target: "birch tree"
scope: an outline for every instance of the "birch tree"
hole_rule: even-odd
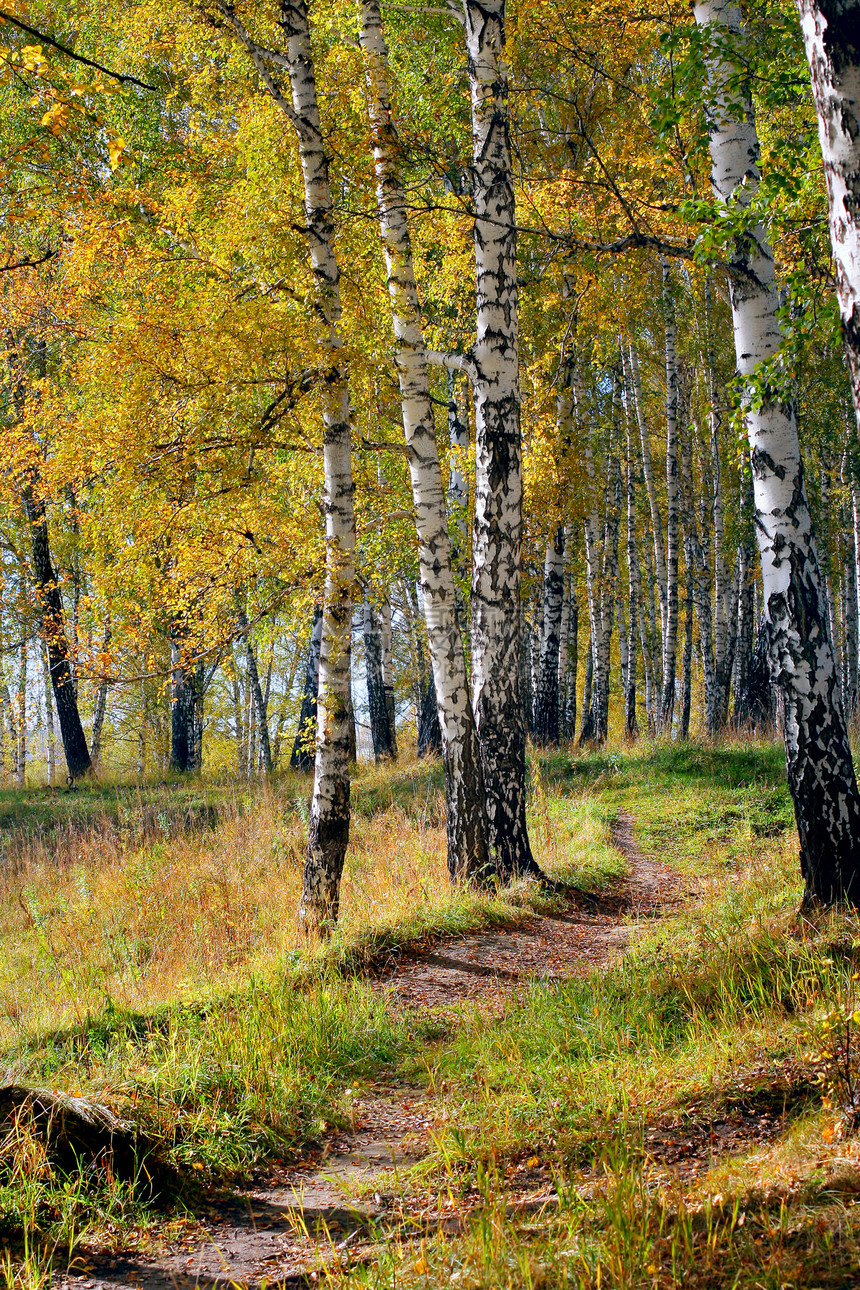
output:
[[[668,265],[663,263],[663,289],[666,385],[666,482],[667,504],[666,581],[666,607],[663,636],[662,683],[660,710],[660,723],[663,730],[671,731],[675,699],[678,615],[679,519],[678,458],[678,384],[675,319]]]
[[[302,175],[309,255],[315,284],[314,317],[320,354],[328,367],[323,396],[323,454],[326,533],[326,572],[320,652],[315,772],[300,911],[302,925],[324,932],[337,920],[341,879],[349,837],[350,809],[349,736],[351,627],[355,556],[354,490],[351,460],[351,412],[341,329],[340,271],[336,256],[329,160],[323,140],[306,0],[282,0],[277,18],[284,46],[274,51],[255,43],[227,0],[217,0],[217,13],[245,48],[268,94],[290,122],[296,134]],[[285,69],[289,82],[288,92],[272,69]]]
[[[858,426],[860,431],[860,2],[856,0],[797,0],[815,103],[828,197],[830,232],[844,344]]]
[[[371,122],[377,201],[397,348],[395,357],[418,537],[421,588],[446,773],[448,864],[452,878],[486,877],[489,865],[486,805],[478,731],[470,701],[463,644],[459,628],[444,489],[437,449],[426,350],[408,226],[406,199],[398,166],[399,143],[392,115],[387,53],[377,0],[362,0],[360,39],[365,61],[368,109]]]
[[[511,156],[507,69],[505,61],[505,0],[463,0],[470,91],[472,142],[472,189],[476,283],[476,338],[466,356],[433,354],[445,366],[468,373],[473,387],[475,416],[475,510],[471,609],[472,700],[479,734],[490,841],[494,863],[502,877],[541,873],[532,855],[526,823],[525,755],[526,733],[521,693],[520,571],[523,491],[520,410],[518,292],[516,265],[516,221]]]
[[[537,689],[535,702],[534,733],[537,742],[556,746],[559,741],[559,665],[564,585],[564,528],[559,524],[547,546],[544,566],[543,591]]]
[[[839,696],[824,593],[812,530],[794,411],[779,391],[770,386],[761,366],[778,353],[781,342],[777,313],[778,303],[772,250],[762,224],[746,224],[734,237],[729,284],[738,370],[746,385],[744,413],[751,455],[756,528],[762,567],[764,610],[783,708],[787,772],[796,815],[807,901],[830,903],[841,899],[860,900],[860,799]],[[695,6],[695,21],[706,30],[713,102],[709,121],[713,189],[729,220],[748,206],[759,184],[759,144],[749,91],[730,92],[726,86],[727,74],[738,74],[737,48],[742,42],[740,11],[731,0],[712,0]]]

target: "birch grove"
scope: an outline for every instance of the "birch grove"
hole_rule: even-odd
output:
[[[856,900],[860,806],[850,746],[860,707],[860,292],[857,5],[800,1],[769,14],[717,0],[671,15],[618,4],[507,13],[505,0],[407,8],[374,0],[274,4],[141,0],[135,28],[115,0],[68,45],[47,36],[62,7],[45,0],[29,36],[10,19],[0,33],[10,73],[0,111],[13,149],[3,176],[0,564],[0,773],[19,786],[129,774],[158,783],[214,773],[280,783],[308,806],[301,921],[308,934],[331,934],[349,853],[351,784],[376,759],[431,778],[442,755],[445,857],[452,881],[494,884],[544,876],[548,827],[529,837],[543,765],[755,737],[783,739],[808,903]],[[69,79],[97,66],[111,83]],[[33,175],[51,172],[52,188],[35,194]]]

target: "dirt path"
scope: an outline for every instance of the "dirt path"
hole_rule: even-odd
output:
[[[313,1285],[324,1265],[372,1260],[387,1232],[455,1226],[458,1220],[436,1211],[410,1207],[400,1175],[428,1153],[430,1132],[445,1119],[445,1108],[423,1089],[379,1087],[358,1095],[352,1105],[353,1128],[329,1137],[313,1162],[287,1171],[272,1185],[235,1194],[210,1207],[202,1224],[182,1243],[157,1256],[92,1257],[82,1274],[55,1278],[55,1290],[157,1290],[272,1285]],[[517,991],[535,981],[559,981],[586,973],[624,950],[636,919],[653,916],[679,899],[679,875],[640,852],[633,837],[633,819],[622,813],[612,827],[612,841],[628,861],[630,872],[604,892],[574,895],[562,912],[537,916],[512,929],[494,929],[459,937],[442,938],[413,950],[379,976],[378,983],[400,1007],[445,1010],[466,1002],[480,1002],[498,1014],[514,1003]],[[520,1176],[508,1202],[510,1210],[539,1209],[555,1199],[540,1171]]]
[[[604,892],[571,896],[564,912],[536,916],[513,928],[491,929],[459,937],[446,938],[405,953],[399,963],[381,979],[400,1002],[411,1008],[450,1006],[464,1000],[479,1001],[497,1012],[507,1006],[518,984],[526,985],[536,980],[557,981],[584,974],[611,959],[629,943],[633,920],[653,915],[679,898],[679,877],[666,866],[643,855],[634,839],[632,817],[622,812],[611,826],[612,842],[629,862],[629,873]]]

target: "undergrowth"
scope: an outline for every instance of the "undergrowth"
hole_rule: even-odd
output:
[[[378,952],[426,935],[514,921],[559,900],[528,887],[482,896],[445,887],[438,770],[415,765],[368,771],[360,785],[343,925],[329,946],[303,946],[295,925],[303,820],[301,780],[261,792],[252,812],[226,788],[205,788],[218,820],[147,832],[149,815],[123,836],[115,819],[95,804],[88,825],[55,834],[51,856],[6,824],[17,858],[7,873],[2,926],[6,999],[5,1062],[14,1080],[84,1092],[139,1123],[154,1153],[136,1178],[120,1180],[96,1168],[63,1173],[23,1124],[0,1147],[0,1223],[13,1252],[0,1267],[0,1283],[41,1286],[49,1264],[90,1248],[154,1240],[215,1189],[299,1155],[350,1116],[346,1089],[381,1082],[424,1081],[444,1111],[431,1153],[409,1184],[428,1206],[463,1215],[458,1235],[429,1230],[423,1243],[392,1237],[374,1263],[349,1274],[371,1286],[833,1286],[854,1284],[860,1264],[857,1042],[860,925],[848,914],[800,918],[794,833],[778,748],[728,745],[642,746],[598,756],[533,757],[530,769],[531,830],[542,865],[555,876],[591,891],[616,880],[623,864],[609,842],[609,823],[620,810],[633,815],[640,845],[679,871],[684,904],[638,925],[629,953],[604,970],[557,985],[525,988],[502,1019],[465,1005],[446,1011],[445,1021],[395,1010],[362,974]],[[508,1196],[555,1192],[558,1202],[534,1215],[509,1213]],[[110,947],[139,944],[129,959]]]

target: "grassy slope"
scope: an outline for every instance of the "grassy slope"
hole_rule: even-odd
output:
[[[549,757],[532,780],[532,829],[548,867],[590,887],[618,869],[605,826],[619,808],[635,815],[641,845],[682,869],[697,893],[681,914],[641,928],[629,956],[610,971],[557,989],[533,988],[501,1022],[462,1009],[444,1025],[394,1016],[364,984],[335,970],[351,954],[427,931],[515,919],[528,896],[520,891],[489,898],[447,893],[444,884],[438,777],[421,766],[367,773],[360,786],[344,930],[335,945],[309,956],[293,933],[305,785],[293,780],[251,802],[215,785],[194,792],[210,814],[204,821],[165,788],[138,804],[131,793],[82,806],[44,853],[20,832],[21,811],[7,810],[6,842],[21,870],[4,893],[3,962],[18,964],[24,980],[7,1007],[4,1062],[27,1079],[94,1092],[145,1122],[190,1188],[295,1152],[347,1113],[343,1090],[363,1079],[409,1077],[429,1081],[446,1105],[447,1126],[419,1183],[451,1207],[479,1205],[463,1236],[392,1251],[387,1261],[355,1275],[375,1284],[823,1286],[853,1284],[860,1245],[851,1201],[858,1157],[842,1108],[848,1090],[829,1065],[842,1015],[853,1013],[855,923],[846,918],[799,923],[794,835],[779,751],[771,746],[673,749],[643,749],[601,757]],[[26,1140],[4,1148],[0,1214],[8,1232],[125,1241],[164,1212],[138,1187],[96,1177],[64,1183]],[[785,1115],[782,1131],[692,1177],[675,1181],[644,1149],[650,1138],[697,1142],[713,1117],[760,1116]],[[537,1222],[506,1218],[501,1204],[508,1181],[544,1183],[554,1176],[564,1199],[558,1214]],[[130,957],[110,952],[118,942],[140,946]]]

